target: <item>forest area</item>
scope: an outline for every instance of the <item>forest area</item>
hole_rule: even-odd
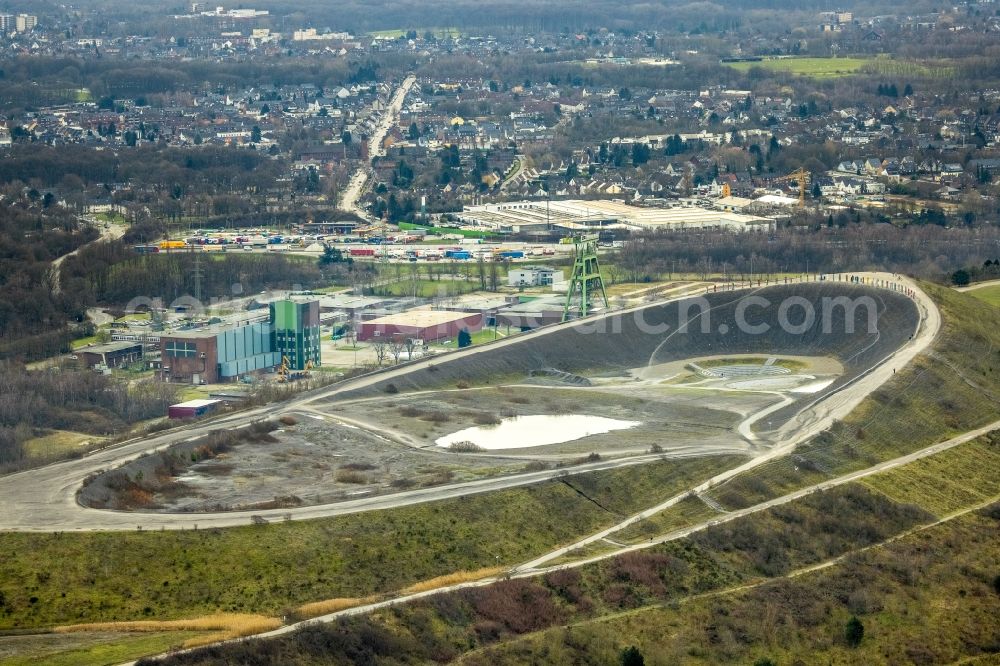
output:
[[[14,362],[0,362],[0,471],[11,471],[24,465],[28,461],[24,443],[52,429],[73,431],[98,436],[113,435],[140,421],[161,416],[176,399],[178,387],[151,379],[131,384],[88,370],[80,370],[70,367],[28,372]]]
[[[66,261],[62,277],[64,288],[85,303],[121,306],[134,299],[158,299],[167,304],[181,297],[191,298],[195,291],[194,278],[196,261],[200,261],[202,277],[200,287],[203,300],[255,294],[267,288],[294,288],[309,289],[323,285],[324,276],[313,259],[273,254],[229,254],[205,257],[187,252],[167,254],[139,255],[125,242],[102,242],[89,246]]]
[[[51,268],[53,260],[94,239],[97,235],[96,230],[79,226],[75,217],[62,210],[36,211],[0,202],[0,359],[22,356],[44,355],[64,347],[72,336],[67,322],[83,322],[85,304],[53,288],[55,277]],[[34,198],[29,190],[25,198]]]
[[[786,227],[769,234],[755,234],[682,232],[648,234],[630,238],[607,271],[610,281],[645,282],[678,273],[697,274],[706,277],[712,274],[729,275],[732,279],[747,280],[751,271],[760,280],[770,274],[805,273],[815,274],[875,270],[903,273],[934,281],[947,282],[955,269],[997,261],[1000,232],[996,227],[947,229],[936,225],[912,226],[904,229],[888,224],[848,224],[827,226],[824,221],[819,228]]]

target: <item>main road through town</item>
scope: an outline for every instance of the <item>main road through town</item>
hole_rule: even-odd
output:
[[[368,151],[370,157],[382,157],[385,153],[382,144],[388,132],[398,121],[406,96],[416,81],[415,77],[409,76],[402,83],[392,96],[374,131],[368,140]],[[370,170],[367,164],[362,164],[352,176],[342,194],[339,204],[340,209],[353,212],[364,218],[366,213],[356,205],[370,176]]]
[[[552,334],[562,326],[550,326],[497,342],[453,352],[352,379],[301,395],[291,400],[220,417],[147,438],[140,438],[83,457],[0,477],[0,530],[37,531],[177,529],[224,527],[250,524],[256,517],[271,521],[319,518],[397,507],[532,484],[567,475],[567,469],[547,470],[441,486],[335,503],[289,509],[208,513],[121,512],[83,507],[77,501],[77,492],[88,476],[116,467],[145,454],[222,429],[235,428],[257,420],[299,410],[311,411],[311,404],[459,357],[470,356]],[[894,371],[928,348],[940,329],[942,319],[934,303],[912,282],[885,274],[864,274],[868,278],[910,289],[922,315],[917,330],[909,341],[846,386],[814,404],[797,417],[798,428],[784,432],[780,441],[739,467],[717,475],[699,488],[717,485],[736,474],[790,452],[795,445],[829,427],[836,419],[843,418],[873,391],[891,378]],[[601,461],[572,468],[572,473],[618,468],[661,459],[659,454]],[[649,303],[591,318],[629,315],[650,307]],[[602,533],[588,537],[587,541],[602,539]],[[546,556],[545,561],[560,556],[559,552]],[[545,564],[541,561],[529,563],[529,568]],[[671,300],[688,297],[689,293]]]

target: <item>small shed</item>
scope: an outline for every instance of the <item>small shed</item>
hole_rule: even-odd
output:
[[[168,411],[168,417],[172,419],[180,419],[197,418],[205,415],[216,409],[224,401],[217,399],[196,399],[169,406]]]

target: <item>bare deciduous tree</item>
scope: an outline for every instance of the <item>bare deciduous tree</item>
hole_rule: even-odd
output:
[[[388,339],[387,342],[388,351],[393,357],[394,364],[398,364],[403,350],[404,350],[406,342],[404,337],[396,335]]]
[[[375,355],[377,365],[381,367],[385,360],[389,351],[389,343],[388,339],[380,337],[372,338],[371,345],[372,349]]]

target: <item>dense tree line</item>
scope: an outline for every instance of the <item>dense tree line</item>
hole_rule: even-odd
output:
[[[65,291],[76,295],[81,302],[122,305],[135,298],[162,299],[166,304],[181,297],[195,295],[195,262],[200,262],[200,290],[203,299],[222,298],[255,293],[268,288],[290,288],[297,285],[306,288],[317,286],[323,276],[312,260],[275,254],[252,254],[232,253],[204,256],[200,253],[184,252],[138,255],[124,241],[94,243],[66,260],[62,273],[62,283]]]
[[[66,322],[83,319],[81,302],[53,288],[52,261],[97,236],[95,230],[79,228],[74,218],[57,209],[51,209],[45,212],[16,206],[0,205],[0,358],[18,357],[39,358],[64,348],[70,337]]]
[[[361,59],[324,59],[290,58],[264,61],[218,62],[209,59],[172,62],[169,68],[152,65],[148,62],[109,58],[78,58],[35,56],[0,59],[0,104],[21,107],[35,107],[43,104],[74,101],[78,89],[87,88],[97,99],[145,96],[211,90],[236,90],[244,88],[249,80],[263,86],[310,84],[326,87],[375,80],[383,60]],[[391,67],[396,67],[396,57],[384,57],[384,61]]]
[[[127,181],[135,185],[164,188],[169,195],[179,197],[193,189],[204,191],[222,190],[229,191],[268,187],[282,171],[283,164],[267,155],[253,150],[208,146],[186,149],[145,146],[133,150],[113,151],[95,151],[87,146],[65,145],[54,147],[42,145],[19,145],[12,148],[0,163],[0,183],[19,181],[45,187],[63,186],[68,189]]]
[[[993,260],[988,258],[981,266],[975,266],[960,268],[954,271],[951,276],[951,282],[958,286],[964,286],[974,282],[977,282],[1000,279],[1000,259]]]
[[[11,363],[0,363],[0,469],[15,467],[24,460],[23,444],[44,429],[63,429],[97,435],[112,434],[135,422],[164,415],[166,408],[176,397],[176,387],[153,381],[134,384],[124,383],[98,373],[67,368],[29,372],[22,366]]]
[[[976,229],[929,226],[902,228],[887,224],[847,224],[816,229],[800,228],[782,228],[770,233],[680,232],[651,234],[629,239],[609,270],[612,280],[640,281],[671,273],[729,274],[736,279],[746,279],[752,270],[759,277],[772,273],[820,273],[881,270],[914,274],[924,278],[940,279],[963,266],[980,265],[995,253],[996,244],[1000,241],[1000,230],[990,227]]]

